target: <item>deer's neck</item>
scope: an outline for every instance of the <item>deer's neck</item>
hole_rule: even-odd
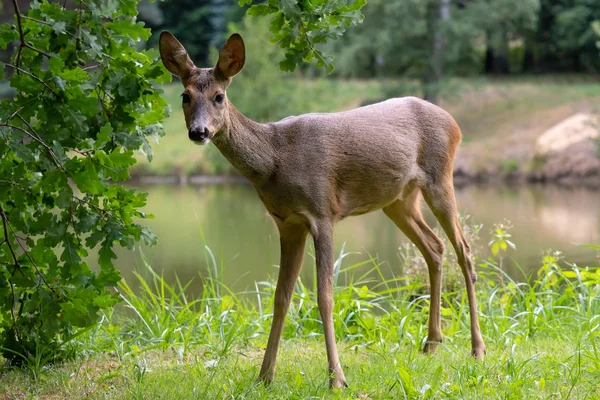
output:
[[[229,162],[244,176],[253,183],[259,185],[269,178],[275,172],[275,150],[272,142],[273,130],[271,126],[258,123],[246,117],[237,110],[234,106],[230,104],[229,111],[229,122],[225,130],[214,139],[213,142]]]

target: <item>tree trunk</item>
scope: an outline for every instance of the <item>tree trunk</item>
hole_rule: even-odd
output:
[[[504,75],[510,73],[510,47],[508,37],[508,31],[503,27],[498,33],[498,39],[497,54],[495,60],[495,69],[496,74]]]
[[[524,45],[524,56],[522,62],[522,72],[524,73],[533,72],[535,68],[535,60],[533,48],[533,43],[530,38],[526,38]]]
[[[492,32],[488,30],[486,33],[486,50],[484,68],[484,73],[489,74],[494,73],[494,62],[495,54],[492,42]]]
[[[447,44],[447,39],[444,30],[446,24],[451,18],[450,12],[451,0],[439,0],[439,7],[436,14],[433,18],[429,18],[431,31],[433,32],[432,54],[429,68],[422,83],[423,89],[424,99],[432,103],[436,104],[439,91],[439,85],[444,73],[444,55]]]
[[[486,34],[486,48],[485,73],[502,75],[510,73],[509,62],[509,44],[507,32],[504,28],[500,28],[495,31],[488,31]]]

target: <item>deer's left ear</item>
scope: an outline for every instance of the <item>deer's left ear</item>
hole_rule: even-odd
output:
[[[243,68],[245,61],[245,46],[242,38],[239,34],[235,33],[230,36],[230,37],[219,52],[219,59],[217,63],[216,69],[219,75],[226,79],[230,78],[237,74]]]

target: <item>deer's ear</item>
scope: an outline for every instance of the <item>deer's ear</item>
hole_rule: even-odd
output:
[[[187,80],[195,66],[184,47],[170,32],[162,31],[160,35],[159,44],[160,55],[164,65],[168,71],[177,76],[183,81]]]
[[[226,79],[230,78],[237,74],[243,67],[245,62],[245,46],[242,37],[238,34],[234,33],[229,38],[222,48],[219,53],[219,59],[216,68],[219,75]]]

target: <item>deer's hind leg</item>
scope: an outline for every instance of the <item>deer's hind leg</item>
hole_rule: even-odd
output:
[[[470,248],[465,238],[459,222],[457,209],[451,172],[445,176],[440,178],[440,181],[426,185],[421,188],[426,201],[444,230],[449,240],[452,244],[456,252],[458,261],[465,279],[469,307],[471,327],[472,351],[472,355],[479,359],[483,359],[485,352],[485,345],[482,338],[478,319],[478,315],[474,284],[478,278],[472,262]]]
[[[335,338],[333,314],[333,291],[334,259],[333,234],[333,223],[329,221],[321,221],[313,227],[312,234],[314,240],[317,272],[317,295],[318,305],[324,329],[325,342],[326,346],[330,378],[329,383],[331,388],[338,388],[347,387],[346,380],[341,365],[338,354]]]
[[[426,353],[433,353],[442,339],[442,335],[440,323],[440,311],[442,276],[442,269],[444,245],[427,224],[423,218],[419,206],[420,189],[416,188],[405,199],[396,201],[382,210],[417,247],[425,259],[428,267],[430,283],[430,307],[427,342],[422,350]]]

